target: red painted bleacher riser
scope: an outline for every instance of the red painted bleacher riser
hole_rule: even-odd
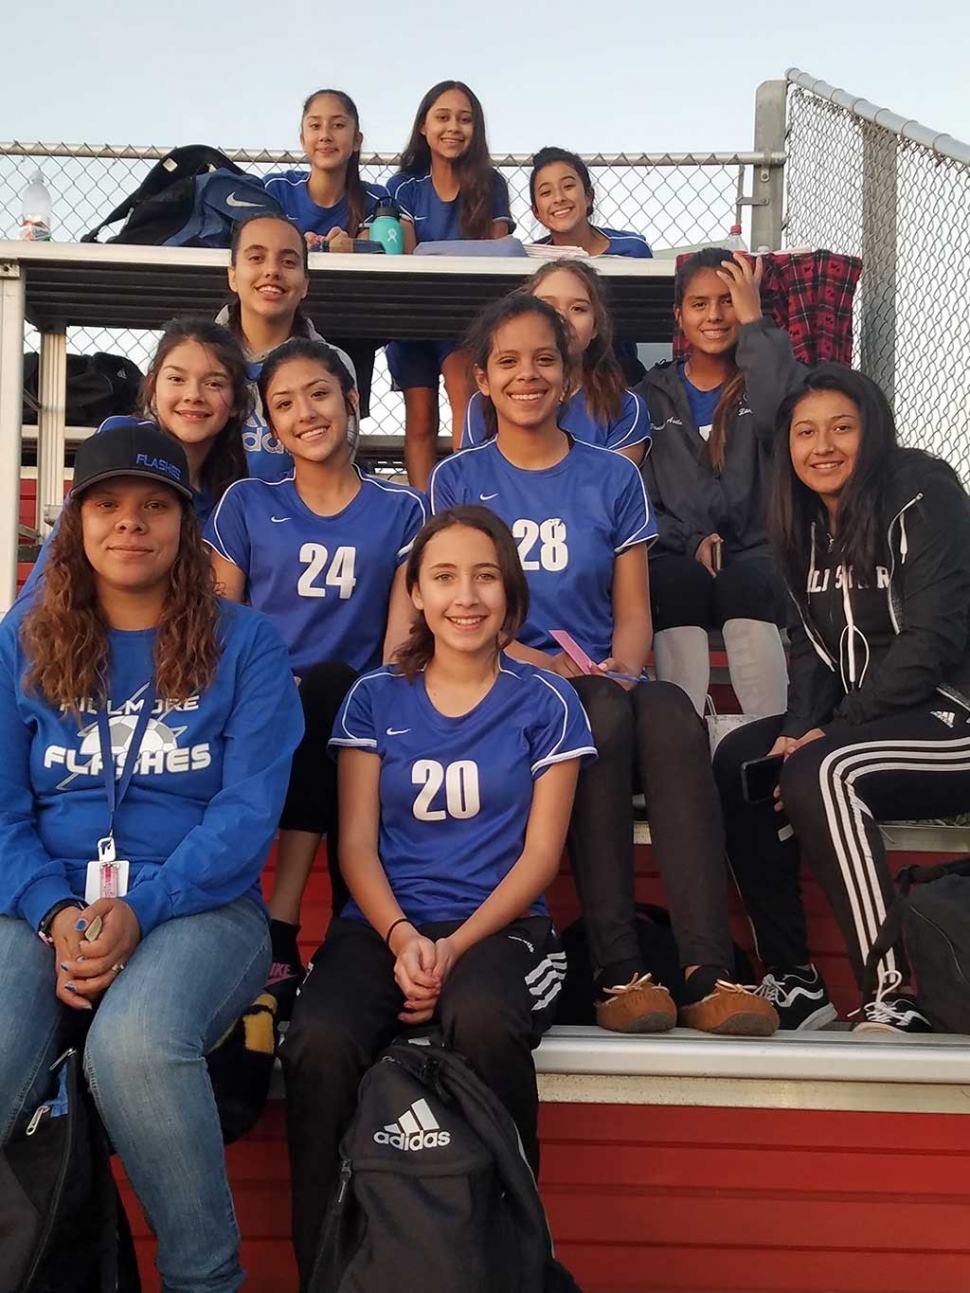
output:
[[[809,1111],[548,1104],[541,1107],[542,1191],[559,1253],[587,1293],[883,1293],[965,1293],[970,1285],[970,1238],[966,1223],[970,1173],[970,1117]],[[251,1293],[288,1293],[297,1287],[289,1242],[289,1200],[283,1105],[273,1101],[253,1134],[227,1152]],[[804,884],[813,946],[843,1013],[855,1005],[854,989],[838,931],[813,880]],[[328,883],[321,855],[305,901],[301,944],[305,959],[315,950],[329,914]],[[152,1242],[128,1186],[123,1187],[142,1261],[145,1293],[158,1293],[159,1282],[152,1266]],[[564,871],[551,889],[550,904],[560,926],[577,911],[573,879]],[[637,892],[642,899],[664,900],[649,849],[637,848]],[[748,928],[737,904],[732,917],[737,940],[750,948]]]

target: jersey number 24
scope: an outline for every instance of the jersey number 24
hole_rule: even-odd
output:
[[[317,543],[303,543],[298,557],[306,567],[298,580],[298,593],[302,597],[324,598],[328,587],[335,587],[339,590],[338,597],[343,600],[350,598],[356,583],[355,572],[356,549],[351,546],[338,546],[328,566],[329,552],[325,546]],[[316,582],[322,574],[322,583]]]

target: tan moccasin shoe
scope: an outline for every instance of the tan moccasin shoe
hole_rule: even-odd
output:
[[[635,976],[627,984],[604,989],[604,999],[596,1004],[597,1025],[607,1030],[628,1033],[649,1033],[666,1031],[674,1027],[677,1020],[677,1010],[669,991],[661,985],[654,983],[650,974]]]
[[[700,1001],[680,1008],[678,1016],[680,1026],[719,1035],[764,1037],[772,1035],[779,1027],[779,1016],[773,1005],[763,997],[756,995],[754,989],[718,979],[713,991]]]

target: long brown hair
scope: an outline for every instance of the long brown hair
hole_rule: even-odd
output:
[[[745,389],[745,379],[732,351],[729,360],[729,375],[724,385],[713,414],[711,432],[705,447],[707,461],[717,474],[723,470],[726,456],[727,420],[737,410]],[[674,280],[674,310],[680,310],[691,281],[697,272],[704,269],[720,269],[722,262],[733,260],[733,251],[722,248],[704,248],[686,258],[676,270]]]
[[[594,268],[577,259],[563,257],[544,264],[521,289],[534,296],[541,284],[553,273],[560,271],[571,273],[582,283],[588,293],[594,316],[595,334],[581,357],[581,379],[588,411],[600,424],[615,421],[621,414],[626,382],[613,349],[613,326],[602,280]]]
[[[366,214],[367,190],[360,176],[360,150],[356,148],[346,163],[344,182],[347,205],[347,232],[351,238],[356,238],[364,222]],[[355,134],[360,133],[359,113],[355,102],[346,92],[331,88],[323,88],[313,92],[305,99],[301,114],[301,137],[304,121],[315,99],[325,96],[333,97],[339,102],[343,110],[352,120]]]
[[[529,588],[512,534],[503,520],[487,508],[476,505],[462,505],[442,511],[427,521],[414,540],[406,568],[406,585],[409,595],[418,583],[424,552],[429,541],[438,533],[454,526],[462,526],[479,531],[491,539],[495,547],[506,600],[506,613],[498,636],[497,649],[504,650],[516,637],[529,609]],[[403,675],[410,680],[427,667],[435,653],[435,638],[422,612],[416,612],[408,640],[395,652],[395,661]]]
[[[463,239],[482,240],[490,238],[493,224],[492,205],[493,185],[503,190],[507,202],[507,186],[503,177],[491,167],[482,104],[467,84],[456,80],[446,80],[436,84],[424,95],[418,107],[408,142],[401,156],[401,171],[410,175],[421,175],[431,168],[431,154],[428,141],[421,131],[430,110],[441,96],[450,91],[458,91],[467,97],[472,113],[472,138],[465,153],[453,163],[459,183],[461,200],[459,228]]]
[[[304,236],[296,224],[281,212],[261,211],[246,217],[233,225],[230,240],[230,264],[235,266],[245,228],[255,220],[273,220],[283,223],[294,231],[301,255],[305,278],[309,276],[309,250]],[[241,343],[245,343],[241,319],[241,303],[238,294],[232,292],[228,304],[227,326]],[[310,336],[313,330],[311,321],[302,306],[298,305],[295,310],[289,336]]]
[[[158,418],[153,406],[159,373],[171,352],[184,342],[193,342],[210,352],[215,360],[228,374],[232,395],[232,410],[225,425],[216,437],[202,467],[201,477],[214,502],[218,502],[229,485],[249,475],[242,433],[252,408],[252,395],[247,366],[239,341],[229,329],[206,318],[176,318],[167,323],[142,384],[140,401],[145,413],[157,422]]]
[[[53,706],[62,707],[79,718],[81,703],[88,699],[105,704],[109,658],[108,627],[98,603],[94,571],[84,552],[80,498],[69,497],[51,542],[44,580],[21,628],[21,641],[30,665],[24,688],[38,692]],[[182,512],[179,551],[170,572],[169,591],[158,624],[154,643],[155,685],[159,698],[179,704],[212,684],[222,647],[218,635],[218,608],[211,563],[190,501],[180,500]]]

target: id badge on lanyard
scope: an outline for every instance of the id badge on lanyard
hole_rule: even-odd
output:
[[[154,687],[150,683],[142,691],[143,702],[126,752],[121,776],[117,778],[115,762],[112,750],[110,725],[106,708],[99,709],[97,716],[102,774],[108,805],[108,825],[106,833],[97,843],[98,858],[88,863],[86,876],[85,901],[90,904],[100,898],[116,898],[125,896],[128,887],[129,861],[117,857],[113,826],[115,815],[129,788],[155,701]]]

